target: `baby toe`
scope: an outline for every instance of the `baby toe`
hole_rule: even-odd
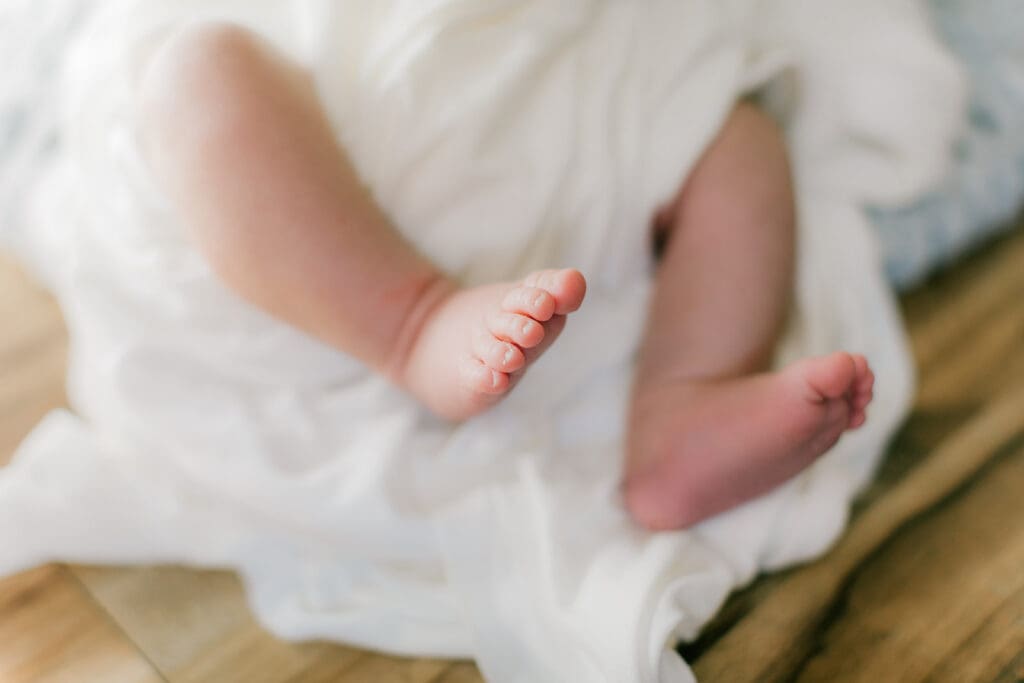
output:
[[[556,306],[555,298],[547,291],[541,288],[528,286],[512,288],[503,299],[502,306],[504,311],[525,315],[542,322],[548,320],[554,315]]]
[[[564,315],[576,311],[581,305],[586,293],[586,281],[582,273],[574,269],[556,269],[537,271],[530,274],[524,281],[525,285],[546,290],[554,297],[556,303],[554,313],[558,315]]]
[[[543,325],[530,317],[518,314],[505,312],[498,312],[490,315],[487,321],[488,328],[493,335],[501,340],[511,342],[522,348],[531,348],[538,345],[544,339],[545,333]]]
[[[497,339],[489,333],[483,332],[474,342],[474,352],[483,363],[493,370],[505,373],[516,372],[525,365],[525,357],[523,353],[515,344]]]
[[[554,289],[556,299],[558,304],[555,311],[556,314],[564,315],[578,310],[582,303],[586,294],[587,286],[585,278],[580,271],[573,269],[566,269],[559,272]]]
[[[861,393],[870,394],[873,390],[875,379],[874,373],[868,368],[865,373],[858,382],[858,389]]]
[[[866,391],[861,391],[856,394],[853,399],[853,406],[855,410],[863,411],[870,403],[873,398],[873,393],[870,389]]]
[[[462,366],[462,381],[464,386],[472,392],[487,394],[500,394],[507,390],[509,383],[509,378],[507,374],[494,370],[478,359],[468,359]]]
[[[854,365],[855,375],[858,379],[864,377],[869,371],[867,360],[862,354],[850,354],[852,360]]]
[[[835,399],[850,395],[855,387],[855,361],[850,354],[843,352],[837,352],[827,356],[808,359],[794,364],[795,371],[802,377],[819,397],[827,399]]]
[[[874,375],[865,356],[858,354],[852,354],[855,369],[854,386],[857,391],[863,391],[869,389],[874,381]]]
[[[553,282],[553,275],[560,271],[556,270],[552,270],[542,270],[531,272],[523,281],[523,285],[531,287],[537,287],[547,289]]]

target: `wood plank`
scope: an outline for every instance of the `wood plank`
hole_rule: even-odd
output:
[[[987,620],[967,639],[958,646],[926,680],[935,683],[956,683],[987,682],[997,680],[1004,671],[1016,671],[1014,681],[1024,679],[1024,667],[1019,666],[1024,659],[1024,588],[1009,596],[1000,608],[988,616]]]
[[[29,350],[36,345],[64,337],[64,326],[60,309],[52,296],[29,278],[28,274],[0,251],[0,332],[0,368],[9,367],[16,359],[11,357],[14,353]]]
[[[992,679],[992,683],[1021,683],[1024,679],[1024,651],[1014,659],[1011,664],[1004,668],[996,678]]]
[[[272,683],[294,679],[301,680],[305,673],[327,656],[326,652],[336,647],[351,653],[347,648],[317,643],[294,644],[274,638],[254,623],[249,623],[227,633],[184,667],[167,673],[168,681],[187,683],[203,683],[207,681],[222,681],[226,683]],[[349,660],[357,658],[350,654],[343,654],[331,663],[343,671],[349,668]],[[181,638],[182,634],[172,634],[174,638]]]
[[[916,402],[917,410],[928,410],[950,404],[967,401],[977,402],[986,400],[991,383],[1006,379],[1006,360],[1015,356],[1024,343],[1024,250],[1020,249],[1020,261],[1003,261],[973,282],[971,289],[998,289],[1003,300],[993,308],[988,310],[979,299],[961,295],[950,300],[944,310],[933,319],[912,330],[912,338],[918,348],[934,340],[929,335],[937,328],[946,327],[946,321],[956,321],[955,330],[934,349],[918,349],[920,354],[936,353],[936,357],[930,361],[922,361],[921,380]],[[1024,246],[1024,231],[1020,236],[1006,247]]]
[[[932,677],[947,677],[956,670],[958,681],[986,680],[984,670],[968,675],[972,663],[989,670],[988,681],[1024,648],[1024,620],[1019,620],[1024,592],[1024,503],[1019,492],[1024,491],[1024,446],[995,463],[967,490],[941,504],[909,526],[897,541],[886,546],[854,577],[829,619],[833,624],[816,638],[815,653],[795,679],[803,683],[822,681],[871,683],[898,674],[900,681],[922,681]],[[1005,629],[992,634],[992,621],[1002,621]]]
[[[91,600],[79,584],[63,568],[50,565],[0,581],[0,679],[6,683],[69,683],[83,681],[101,681],[113,683],[153,683],[164,680],[127,638]]]
[[[482,683],[483,679],[478,668],[473,663],[457,663],[448,668],[440,677],[436,679],[436,683]]]
[[[40,346],[34,346],[20,353],[0,370],[0,414],[6,414],[17,409],[22,402],[45,395],[52,395],[55,388],[63,392],[65,372],[66,345],[62,339],[53,339]]]
[[[215,681],[247,683],[282,681],[319,667],[342,671],[364,655],[357,649],[323,643],[289,643],[273,637],[256,623],[247,606],[241,585],[234,575],[227,572],[201,571],[170,567],[130,568],[93,568],[76,566],[72,569],[96,598],[170,682]]]
[[[0,466],[5,465],[22,439],[47,412],[65,403],[64,389],[66,368],[67,339],[59,308],[47,293],[29,280],[26,274],[0,253],[0,399]]]
[[[948,269],[934,276],[928,283],[903,297],[902,308],[907,327],[910,332],[913,354],[923,375],[927,375],[935,364],[940,364],[949,358],[949,347],[972,335],[994,316],[1021,304],[1020,295],[1024,273],[1024,221],[1018,228],[966,259],[955,268]],[[949,311],[958,311],[952,316]]]
[[[907,523],[948,496],[1006,447],[1024,434],[1024,385],[992,400],[991,404],[943,443],[937,451],[864,512],[829,554],[820,560],[795,571],[766,596],[757,606],[695,662],[694,668],[701,681],[761,681],[788,680],[808,656],[815,644],[815,632],[822,624],[844,585],[860,565]]]
[[[373,654],[362,658],[335,679],[336,683],[366,683],[374,681],[401,683],[435,683],[451,665],[447,661],[428,659],[403,659]],[[298,679],[293,683],[299,683]]]
[[[39,422],[45,415],[55,408],[65,403],[63,383],[47,387],[42,387],[37,391],[29,392],[11,408],[6,411],[0,421],[0,467],[6,465],[23,439]]]

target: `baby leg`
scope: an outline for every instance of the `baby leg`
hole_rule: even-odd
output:
[[[358,358],[398,383],[440,416],[459,420],[486,408],[506,392],[526,366],[559,334],[566,315],[580,306],[586,286],[580,273],[570,270],[537,273],[520,282],[463,290],[404,240],[369,195],[337,141],[308,74],[248,31],[227,24],[196,24],[177,31],[158,48],[144,68],[139,97],[140,126],[148,160],[200,250],[223,281],[249,302]]]
[[[863,357],[842,353],[796,363],[776,373],[765,373],[788,310],[794,265],[794,215],[793,192],[783,138],[775,124],[752,104],[739,104],[672,204],[659,214],[668,231],[633,396],[624,490],[628,509],[638,522],[652,529],[682,528],[763,493],[800,471],[834,444],[844,430],[861,425],[871,393],[872,376]]]

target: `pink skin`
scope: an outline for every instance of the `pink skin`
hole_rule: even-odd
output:
[[[536,271],[517,284],[496,284],[467,289],[453,288],[428,317],[401,371],[402,383],[438,416],[454,420],[470,417],[493,405],[512,389],[531,363],[553,343],[565,325],[566,316],[579,308],[585,295],[586,282],[576,269]]]
[[[556,340],[570,314],[581,306],[587,286],[581,274],[571,269],[540,271],[517,283],[461,288],[414,249],[373,202],[337,140],[307,73],[242,28],[224,24],[196,24],[180,30],[157,48],[142,71],[138,104],[140,130],[152,170],[178,211],[197,247],[224,283],[257,307],[357,358],[398,385],[443,419],[462,420],[492,406],[511,390],[530,364]],[[629,426],[624,485],[624,505],[639,523],[651,529],[683,528],[768,490],[800,471],[834,444],[844,430],[862,425],[874,378],[863,357],[842,353],[799,362],[773,374],[765,373],[787,312],[792,288],[794,208],[782,133],[755,106],[740,103],[671,203],[657,214],[669,239],[657,274],[646,339],[641,350]]]
[[[628,508],[639,523],[656,531],[688,526],[766,492],[798,473],[834,445],[845,430],[858,428],[866,421],[865,409],[871,399],[874,377],[863,356],[841,352],[796,362],[780,371],[690,385],[669,382],[660,387],[648,387],[632,408],[636,425],[631,452],[643,455],[634,459],[623,491]],[[722,427],[723,417],[729,420],[728,430]],[[743,415],[743,420],[728,419],[732,415]]]

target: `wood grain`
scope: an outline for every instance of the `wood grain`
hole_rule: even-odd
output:
[[[906,547],[883,548],[851,581],[829,619],[834,623],[824,631],[819,650],[803,667],[797,680],[879,681],[896,670],[911,681],[933,678],[962,681],[992,680],[998,666],[1024,649],[1024,622],[1021,610],[1024,592],[1024,527],[1013,519],[1020,511],[1020,495],[1024,488],[1024,448],[1018,448],[988,466],[976,482],[917,520],[903,531]]]
[[[149,683],[164,680],[127,636],[114,625],[87,593],[64,568],[52,566],[37,569],[0,582],[0,680],[8,682],[58,683],[84,681],[117,681],[127,683]]]
[[[337,675],[364,655],[359,651],[337,645],[313,643],[293,644],[276,639],[260,628],[247,609],[240,584],[231,573],[189,570],[179,568],[103,568],[73,567],[73,571],[116,623],[128,633],[169,681],[279,681],[306,674],[325,664]]]
[[[953,435],[928,459],[863,513],[826,557],[795,572],[764,599],[696,663],[695,670],[701,680],[782,680],[789,677],[807,657],[815,643],[814,634],[822,624],[849,576],[905,524],[951,494],[1004,448],[1024,437],[1024,385],[991,402],[981,415],[971,420]]]

